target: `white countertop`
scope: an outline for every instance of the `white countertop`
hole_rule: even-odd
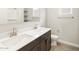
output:
[[[21,48],[28,44],[32,41],[44,34],[50,30],[52,30],[50,28],[38,27],[40,28],[29,30],[30,31],[25,31],[21,33],[18,33],[20,34],[15,37],[9,38],[0,39],[3,41],[0,41],[0,51],[16,51]],[[8,39],[8,40],[7,41],[7,39]]]

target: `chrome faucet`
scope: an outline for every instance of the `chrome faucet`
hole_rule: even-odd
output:
[[[13,27],[12,32],[10,32],[10,37],[16,36],[17,35],[16,28]]]

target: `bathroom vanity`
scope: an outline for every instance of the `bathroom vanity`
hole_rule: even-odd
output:
[[[31,42],[20,49],[17,51],[46,51],[50,50],[51,46],[51,31],[49,29],[49,31],[45,33]]]
[[[19,34],[15,36],[10,38],[8,37],[9,38],[5,38],[1,40],[0,41],[0,51],[46,51],[50,50],[51,46],[51,29],[49,28],[40,27],[36,29],[27,30],[29,31],[24,31],[20,33],[17,33]]]

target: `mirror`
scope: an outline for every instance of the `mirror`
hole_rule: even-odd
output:
[[[0,24],[18,24],[19,23],[20,24],[21,23],[33,21],[39,21],[40,19],[40,8],[0,8]]]
[[[0,33],[11,31],[12,31],[13,27],[17,28],[19,32],[20,29],[31,27],[38,26],[45,26],[46,14],[46,9],[44,8],[0,8]]]

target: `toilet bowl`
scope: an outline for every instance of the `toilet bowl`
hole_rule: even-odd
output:
[[[56,46],[57,46],[57,41],[59,38],[59,36],[54,34],[51,34],[51,45]]]

